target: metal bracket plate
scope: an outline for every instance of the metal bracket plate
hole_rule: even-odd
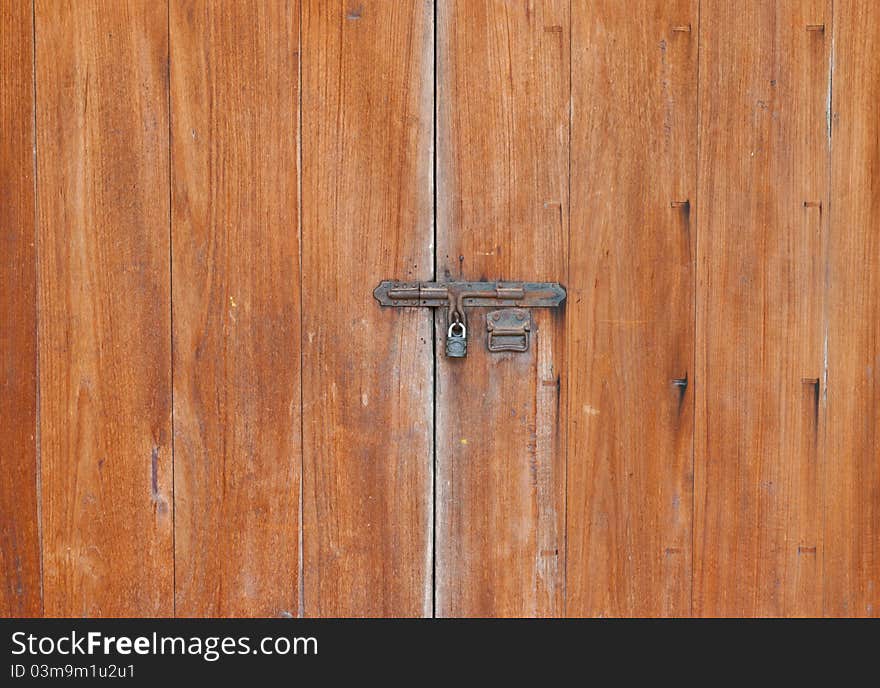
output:
[[[531,325],[531,315],[529,310],[518,308],[512,308],[492,311],[486,314],[487,336],[487,343],[489,351],[494,352],[510,351],[515,352],[524,352],[528,350]]]

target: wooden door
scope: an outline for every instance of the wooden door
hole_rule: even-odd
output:
[[[0,450],[0,614],[12,616],[873,616],[880,614],[880,202],[880,11],[871,0],[635,0],[270,0],[224,3],[214,0],[1,0],[0,5],[0,236],[3,446]],[[488,351],[486,307],[468,309],[468,356],[448,358],[443,309],[380,307],[372,291],[382,279],[411,282],[526,281],[563,283],[568,296],[559,308],[534,308],[527,352]]]

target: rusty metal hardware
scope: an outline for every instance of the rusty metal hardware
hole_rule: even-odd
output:
[[[448,306],[454,300],[459,310],[468,307],[554,307],[560,305],[566,297],[565,289],[557,283],[511,282],[399,282],[387,280],[381,282],[374,291],[375,298],[384,306],[415,307],[439,307]]]
[[[524,351],[528,350],[531,316],[525,308],[559,306],[566,297],[566,290],[558,283],[518,282],[399,282],[385,279],[374,289],[374,296],[382,306],[447,308],[446,321],[448,326],[446,351],[448,356],[458,358],[466,356],[467,319],[465,307],[502,307],[514,311],[511,316],[505,310],[492,312],[501,314],[490,329],[487,320],[489,351]],[[521,321],[516,319],[516,313],[526,314]]]
[[[526,352],[529,347],[529,336],[531,328],[531,315],[528,310],[519,308],[512,308],[492,311],[486,315],[487,333],[487,343],[489,351],[494,352],[510,351],[515,352]]]

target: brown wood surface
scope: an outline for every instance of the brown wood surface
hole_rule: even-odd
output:
[[[568,317],[570,402],[568,412],[567,614],[576,616],[685,615],[690,611],[692,494],[694,247],[698,11],[696,0],[627,3],[606,0],[574,5],[572,36],[572,227]]]
[[[880,117],[880,5],[870,0],[834,2],[832,161],[828,286],[827,355],[827,457],[824,475],[825,491],[824,612],[830,616],[880,616],[880,439],[880,239]]]
[[[432,330],[428,310],[380,308],[371,293],[381,278],[430,280],[432,272],[431,191],[433,4],[416,0],[385,2],[307,0],[303,7],[302,44],[303,372],[304,456],[303,489],[304,584],[303,611],[308,616],[347,615],[417,616],[431,614],[432,558]]]
[[[569,27],[567,2],[526,3],[451,1],[438,4],[438,39],[437,262],[439,279],[565,281],[568,216]],[[437,523],[436,612],[438,616],[541,616],[562,614],[564,590],[564,422],[562,412],[563,310],[534,310],[529,353],[490,354],[486,348],[485,309],[473,309],[468,313],[469,351],[464,361],[444,357],[446,314],[437,310]]]
[[[171,54],[173,295],[176,609],[180,616],[296,616],[298,600],[300,470],[301,466],[299,206],[298,200],[299,2],[229,3],[195,0],[172,3],[170,19]]]
[[[880,6],[870,0],[675,0],[506,2],[502,0],[286,0],[249,4],[213,0],[0,0],[0,423],[0,616],[628,616],[880,616],[880,351]],[[445,357],[446,312],[379,307],[371,292],[381,279],[559,281],[569,289],[564,308],[534,310],[529,353],[488,353],[484,307],[469,310],[469,354],[463,361]]]
[[[41,0],[36,5],[37,152],[38,186],[40,448],[41,454],[45,613],[50,616],[129,616],[170,615],[173,611],[172,488],[168,131],[167,90],[167,9],[164,3],[148,1],[106,2]]]
[[[40,543],[37,482],[37,321],[34,172],[34,81],[32,4],[24,2],[3,2],[0,6],[0,151],[0,325],[0,434],[3,440],[0,455],[0,568],[3,578],[0,588],[0,617],[39,616],[42,612]]]
[[[694,614],[699,615],[814,615],[822,613],[822,495],[824,411],[823,338],[824,247],[827,224],[829,151],[828,117],[830,32],[814,28],[831,22],[830,1],[731,4],[720,0],[702,3],[700,57],[700,144],[698,201],[697,412],[696,418]]]

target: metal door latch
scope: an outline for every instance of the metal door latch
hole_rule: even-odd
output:
[[[399,282],[385,279],[374,289],[374,296],[382,306],[446,308],[446,353],[448,357],[461,358],[466,356],[468,327],[465,307],[503,307],[487,314],[487,346],[491,352],[513,351],[523,352],[528,350],[531,327],[531,315],[527,308],[559,306],[566,298],[566,289],[557,283],[517,282]]]

